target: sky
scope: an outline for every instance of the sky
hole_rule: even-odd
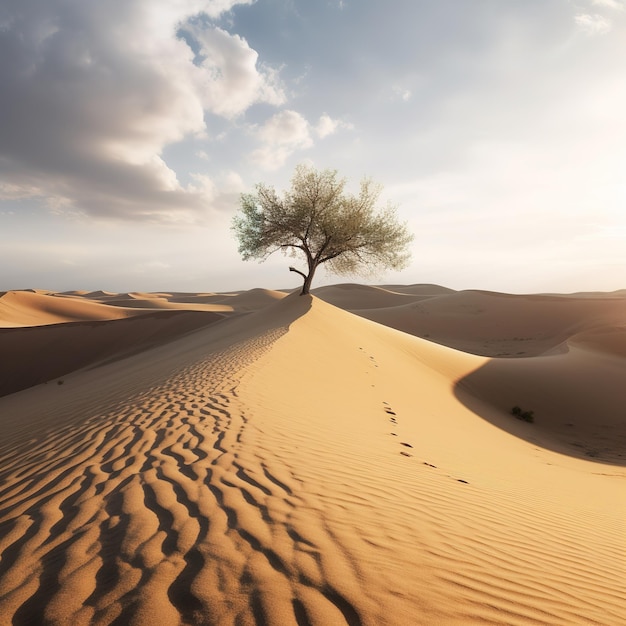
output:
[[[606,291],[626,288],[626,0],[315,0],[3,0],[0,10],[0,290],[26,288],[128,291],[229,291],[254,288],[296,288],[301,278],[287,270],[292,260],[276,254],[263,263],[241,260],[230,226],[241,196],[260,182],[285,190],[298,163],[339,170],[353,192],[365,176],[383,185],[382,203],[393,203],[415,237],[410,267],[365,279],[318,273],[315,284],[361,281],[378,284],[436,283],[455,289],[485,289],[512,293]]]

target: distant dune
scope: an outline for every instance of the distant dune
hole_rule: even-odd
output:
[[[357,306],[346,308],[361,316],[408,333],[468,352],[485,356],[511,357],[534,356],[551,352],[567,351],[569,342],[590,332],[598,332],[595,344],[598,349],[614,350],[615,336],[626,336],[626,298],[607,294],[571,295],[513,295],[479,291],[466,291],[419,297],[415,301],[399,305],[395,293],[379,291],[369,297],[370,305],[362,292]],[[319,292],[319,297],[334,304],[342,301],[334,294]],[[611,332],[612,340],[602,339],[605,332]]]
[[[519,296],[478,291],[455,291],[434,285],[372,286],[348,284],[317,288],[313,297],[267,290],[218,294],[12,291],[0,296],[0,427],[0,624],[239,624],[282,625],[533,624],[623,624],[626,601],[626,417],[623,400],[626,383],[626,292]],[[534,422],[515,419],[510,410],[533,411]]]
[[[386,308],[405,305],[423,299],[423,295],[393,291],[387,288],[354,284],[344,284],[316,288],[313,293],[322,300],[341,308],[353,310]]]
[[[137,313],[122,308],[114,309],[98,302],[94,302],[84,298],[76,298],[70,299],[52,294],[33,293],[32,291],[9,291],[0,296],[0,327],[32,326],[74,321],[123,319]]]

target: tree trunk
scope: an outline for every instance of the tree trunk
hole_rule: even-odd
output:
[[[300,295],[305,295],[309,294],[314,272],[314,268],[313,270],[309,272],[309,274],[305,277],[302,289]]]
[[[299,274],[303,277],[303,286],[300,295],[306,295],[310,293],[310,288],[317,265],[309,266],[309,271],[308,275],[293,267],[289,267],[289,270],[295,272]]]

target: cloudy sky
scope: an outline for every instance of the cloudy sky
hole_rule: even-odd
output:
[[[384,185],[384,200],[393,202],[415,236],[412,266],[400,273],[382,275],[377,282],[438,283],[457,289],[474,288],[516,292],[625,289],[626,283],[626,0],[296,0],[3,0],[0,17],[0,288],[214,291],[296,287],[300,277],[287,271],[288,260],[278,255],[263,264],[241,261],[229,227],[241,193],[262,181],[284,190],[297,163],[336,169],[355,186],[365,175]],[[322,274],[316,284],[351,280]]]

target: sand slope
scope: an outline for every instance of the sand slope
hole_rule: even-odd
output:
[[[516,295],[479,291],[464,291],[426,297],[399,307],[393,297],[388,297],[387,305],[382,298],[369,308],[342,306],[364,317],[420,337],[478,355],[506,357],[535,356],[556,350],[564,351],[568,348],[564,344],[578,334],[605,329],[621,336],[622,343],[626,334],[626,297],[617,294],[561,295]]]
[[[496,360],[452,350],[352,315],[315,298],[291,296],[249,315],[225,319],[167,344],[103,366],[69,375],[63,385],[41,385],[0,399],[0,614],[8,623],[99,624],[560,624],[622,624],[626,599],[626,471],[615,455],[613,465],[552,451],[561,440],[552,427],[571,408],[550,400],[551,388],[533,389],[538,418],[534,425],[515,421],[503,408],[511,400],[500,380],[533,382],[532,362],[557,384],[583,372],[590,387],[605,376],[605,404],[576,414],[576,427],[591,426],[625,434],[619,399],[626,380],[623,359],[583,348],[541,359]],[[501,370],[503,364],[525,363],[528,371]],[[599,379],[594,378],[598,358],[604,359]]]
[[[0,353],[4,356],[0,361],[0,397],[42,383],[56,379],[81,368],[94,365],[106,359],[119,358],[171,340],[193,330],[206,326],[223,318],[221,314],[210,312],[182,311],[169,311],[139,315],[128,319],[39,325],[32,327],[0,328]],[[56,384],[63,384],[62,380],[55,380]]]
[[[45,290],[28,290],[0,292],[0,396],[8,394],[61,377],[72,371],[109,359],[138,352],[157,343],[161,343],[221,319],[226,315],[246,314],[263,308],[285,297],[286,293],[262,289],[223,294],[211,293],[117,293],[102,291],[72,291],[57,293]]]

